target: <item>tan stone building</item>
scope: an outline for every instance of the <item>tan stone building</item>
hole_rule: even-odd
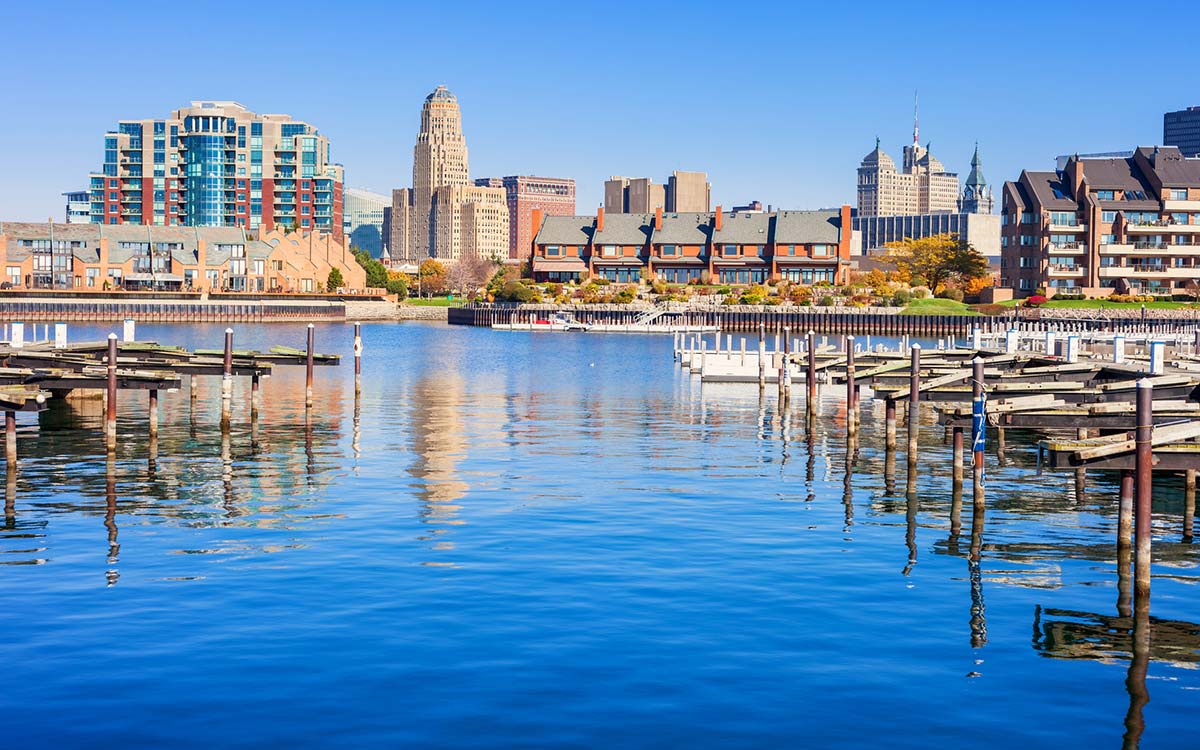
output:
[[[628,213],[651,213],[660,208],[670,212],[706,212],[710,210],[710,198],[711,188],[705,172],[673,171],[666,184],[658,184],[647,178],[631,178],[614,176],[605,182],[604,191],[605,199],[604,208],[609,214]]]
[[[858,169],[857,192],[858,216],[886,216],[940,213],[953,213],[958,211],[959,195],[958,175],[947,172],[941,162],[932,156],[927,146],[922,148],[916,140],[917,132],[914,128],[914,142],[903,149],[903,167],[898,169],[893,159],[881,150],[878,138],[875,149],[863,159]]]
[[[412,188],[393,190],[389,254],[393,262],[418,263],[429,256],[452,262],[465,254],[486,258],[506,258],[509,253],[509,218],[505,188],[473,185],[469,177],[467,146],[461,124],[461,113],[456,97],[442,85],[427,96],[422,109],[420,130],[414,150]]]

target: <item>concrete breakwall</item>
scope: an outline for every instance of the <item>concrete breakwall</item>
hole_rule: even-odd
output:
[[[6,298],[0,301],[0,321],[82,322],[91,321],[109,321],[129,319],[151,322],[206,322],[210,321],[251,322],[337,320],[346,319],[346,303],[340,300],[255,300],[233,301],[228,300],[128,299],[88,299]]]

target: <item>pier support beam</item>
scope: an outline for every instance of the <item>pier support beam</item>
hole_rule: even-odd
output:
[[[1135,571],[1134,579],[1135,596],[1149,595],[1151,568],[1151,491],[1153,452],[1151,443],[1153,427],[1153,386],[1147,378],[1137,382],[1136,411],[1134,507]]]
[[[850,437],[858,434],[858,408],[856,394],[854,336],[846,336],[846,400],[847,430]]]
[[[921,348],[919,344],[913,344],[911,348],[910,375],[910,384],[908,399],[907,421],[908,431],[908,457],[909,463],[915,463],[917,458],[917,447],[919,427],[920,377]]]
[[[230,327],[225,332],[223,368],[221,391],[221,426],[224,431],[230,428],[231,416],[232,386],[233,382],[232,371],[232,350],[233,331]]]
[[[354,325],[354,339],[353,343],[354,359],[354,371],[355,395],[361,394],[361,359],[363,348],[361,334],[361,323],[357,322]]]

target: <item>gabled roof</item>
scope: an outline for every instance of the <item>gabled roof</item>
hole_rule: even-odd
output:
[[[1141,190],[1151,196],[1152,188],[1144,179],[1131,158],[1110,158],[1094,159],[1084,158],[1079,160],[1083,167],[1084,178],[1091,189],[1134,190]]]
[[[712,238],[713,244],[753,244],[764,245],[770,242],[770,215],[759,212],[748,212],[746,213],[723,213],[721,229],[713,232]]]
[[[1027,197],[1033,198],[1038,208],[1056,210],[1078,210],[1078,204],[1071,198],[1060,198],[1056,196],[1055,189],[1065,196],[1070,194],[1070,190],[1058,173],[1054,172],[1039,172],[1024,170],[1021,176],[1021,181],[1028,192]],[[1090,175],[1085,166],[1084,174],[1090,180]],[[1031,202],[1030,209],[1035,208]]]
[[[1138,153],[1152,165],[1155,173],[1164,187],[1200,187],[1200,159],[1193,159],[1185,158],[1180,150],[1173,146],[1160,146],[1158,147],[1142,147],[1137,149]]]
[[[774,228],[774,243],[779,244],[801,244],[822,243],[827,244],[836,243],[840,240],[841,224],[840,210],[814,210],[812,211],[779,211],[775,217]]]
[[[712,230],[712,214],[707,212],[686,212],[682,213],[667,213],[663,215],[662,229],[653,232],[653,243],[658,244],[697,245],[706,245]]]
[[[646,244],[652,232],[654,214],[633,213],[605,214],[603,231],[596,231],[593,237],[594,244],[621,245],[631,245],[638,246]]]
[[[584,246],[588,245],[594,232],[595,218],[586,216],[546,216],[534,242],[536,244],[578,246]]]

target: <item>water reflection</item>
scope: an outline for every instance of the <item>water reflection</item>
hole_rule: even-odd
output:
[[[465,384],[462,377],[452,372],[438,377],[427,376],[417,379],[411,395],[412,420],[411,436],[414,461],[407,471],[416,481],[412,486],[421,504],[419,513],[428,531],[418,539],[429,542],[433,550],[441,552],[454,550],[454,542],[449,536],[453,528],[462,524],[460,499],[467,493],[469,486],[460,473],[460,464],[466,456],[468,447],[464,429]],[[442,559],[425,563],[431,565],[451,565],[455,563]]]

